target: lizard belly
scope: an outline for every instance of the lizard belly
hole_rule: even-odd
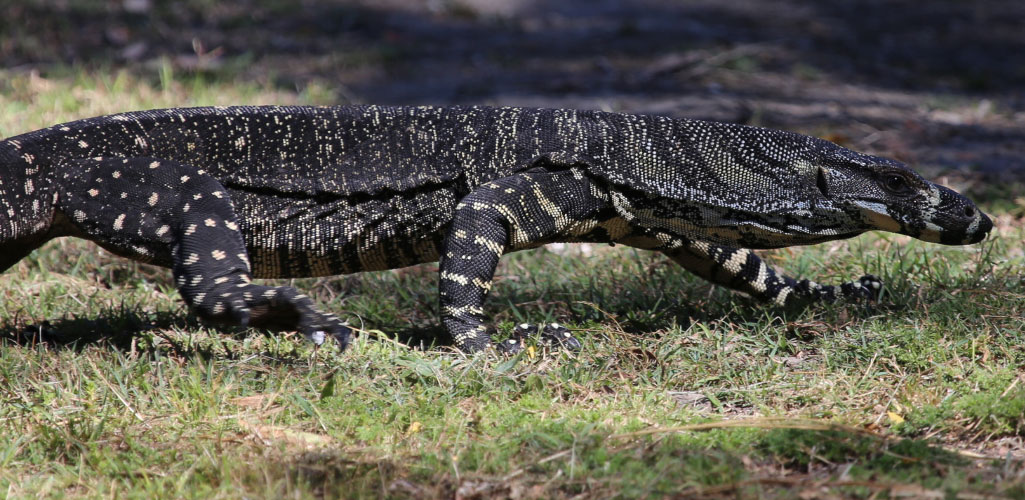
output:
[[[413,193],[385,193],[381,196],[364,196],[343,198],[327,202],[311,198],[296,198],[284,199],[244,193],[232,193],[255,278],[278,278],[325,276],[397,268],[438,260],[440,243],[449,224],[458,196],[455,190],[439,187],[432,190],[419,190]]]

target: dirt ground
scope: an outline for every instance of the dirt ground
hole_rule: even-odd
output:
[[[946,175],[961,188],[999,183],[1020,187],[1025,177],[1025,2],[1018,0],[959,1],[867,0],[692,0],[688,1],[542,0],[269,0],[164,2],[157,0],[10,0],[0,18],[0,66],[13,71],[47,70],[55,65],[72,64],[152,73],[165,60],[179,70],[255,80],[300,90],[314,84],[332,93],[338,101],[386,104],[482,104],[591,108],[740,122],[789,129],[822,136],[863,151],[885,154],[911,163],[927,175]],[[1010,198],[1023,195],[1012,186]]]

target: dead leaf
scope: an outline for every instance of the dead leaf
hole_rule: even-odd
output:
[[[277,394],[258,394],[254,395],[234,398],[230,400],[234,405],[242,407],[256,409],[262,409],[267,405],[268,401],[273,401]]]
[[[266,444],[282,443],[288,446],[300,447],[307,450],[325,447],[331,445],[334,441],[330,436],[292,429],[286,427],[253,423],[243,420],[239,420],[240,427],[253,434]]]

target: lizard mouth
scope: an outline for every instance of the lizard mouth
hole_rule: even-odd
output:
[[[938,242],[951,245],[966,244],[973,244],[978,243],[985,239],[993,228],[992,220],[985,214],[976,210],[977,214],[974,219],[963,232],[953,232],[950,234],[942,234]]]
[[[924,227],[917,231],[900,231],[921,240],[948,245],[962,245],[979,243],[986,238],[993,226],[991,219],[980,212],[978,217],[968,224],[954,224],[947,222],[939,224],[928,221]]]

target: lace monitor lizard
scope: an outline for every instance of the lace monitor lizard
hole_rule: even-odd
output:
[[[182,298],[200,318],[215,322],[301,332],[318,344],[330,335],[346,347],[352,331],[338,317],[317,311],[311,299],[290,287],[254,284],[250,278],[310,277],[395,268],[440,260],[441,319],[460,350],[478,351],[491,345],[482,307],[501,254],[557,242],[609,242],[658,251],[705,279],[774,302],[872,296],[880,284],[871,276],[833,287],[779,275],[750,251],[848,238],[869,230],[886,230],[945,244],[967,244],[982,241],[993,224],[970,200],[947,188],[930,183],[899,162],[851,151],[827,141],[787,132],[730,124],[591,111],[515,108],[342,106],[338,107],[208,107],[132,112],[65,123],[0,141],[0,272],[59,235],[87,238],[118,255],[171,268]],[[563,327],[543,326],[542,337],[576,347],[577,343]],[[519,327],[514,337],[498,347],[516,351],[526,330]]]

